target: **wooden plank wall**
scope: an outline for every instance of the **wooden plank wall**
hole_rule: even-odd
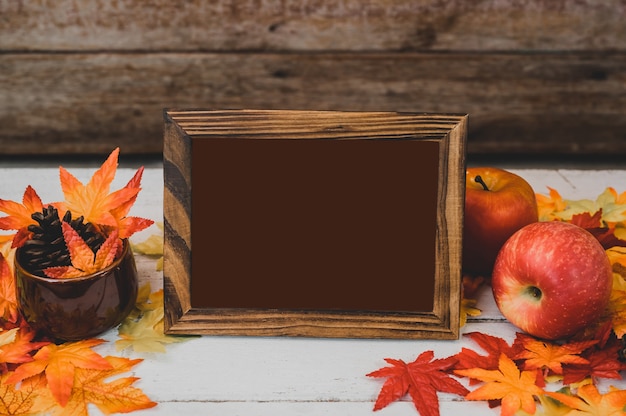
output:
[[[469,154],[592,155],[626,155],[626,0],[270,0],[146,0],[0,0],[0,155],[82,153],[107,154],[116,145],[125,153],[158,154],[162,151],[163,108],[220,108],[372,110],[469,113]]]

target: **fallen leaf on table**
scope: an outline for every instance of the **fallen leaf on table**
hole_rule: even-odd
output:
[[[471,332],[464,335],[478,344],[488,355],[484,356],[480,355],[475,351],[471,349],[463,347],[461,351],[455,357],[458,361],[455,367],[457,369],[466,369],[479,367],[484,369],[491,370],[497,369],[499,365],[501,355],[504,354],[510,357],[516,356],[524,347],[518,342],[510,346],[504,339],[479,332]]]
[[[610,228],[626,221],[626,192],[618,194],[614,188],[608,187],[594,200],[589,199],[571,200],[563,199],[557,191],[549,187],[549,196],[536,194],[540,221],[548,221],[557,219],[563,221],[571,221],[574,216],[580,214],[587,214],[601,212],[600,218],[601,222],[601,227],[606,227]]]
[[[8,383],[17,383],[33,376],[44,373],[49,388],[55,400],[62,406],[67,404],[73,388],[76,369],[81,368],[89,369],[106,370],[111,368],[111,364],[101,356],[91,349],[105,341],[98,339],[89,339],[60,345],[50,344],[43,347],[33,356],[33,361],[21,364],[8,379]]]
[[[599,392],[596,386],[592,384],[588,384],[578,388],[576,396],[569,395],[557,392],[546,392],[547,395],[574,409],[568,414],[575,415],[614,416],[623,416],[626,403],[626,390],[619,390],[611,387],[608,393],[602,394]]]
[[[164,334],[163,315],[163,310],[146,311],[141,318],[135,322],[126,322],[119,327],[119,335],[120,339],[115,342],[116,348],[119,351],[132,347],[135,352],[155,352],[162,353],[166,352],[165,345],[184,341],[185,338],[170,336]]]
[[[528,413],[522,410],[520,410],[514,415],[519,416],[566,416],[573,410],[567,406],[555,399],[551,397],[544,395],[538,396],[540,407],[532,414]]]
[[[476,299],[468,299],[464,298],[461,303],[460,320],[460,328],[466,325],[468,317],[476,317],[481,315],[482,311],[476,307],[477,303]]]
[[[136,306],[137,309],[141,311],[159,310],[163,310],[164,293],[162,288],[154,292],[148,292],[148,296],[140,299],[139,296]],[[148,291],[150,288],[148,284]]]
[[[139,254],[157,258],[156,270],[159,271],[163,269],[163,248],[164,244],[163,239],[163,222],[157,222],[156,224],[160,230],[160,234],[156,234],[150,235],[147,239],[142,242],[136,244],[132,244],[133,251]]]
[[[455,370],[455,374],[486,382],[487,383],[474,390],[465,396],[465,400],[482,400],[486,401],[495,400],[501,400],[501,416],[513,416],[517,411],[521,409],[527,413],[534,414],[536,409],[535,397],[540,396],[544,391],[535,384],[536,376],[536,371],[520,371],[514,362],[507,355],[501,354],[499,361],[499,365],[497,370],[486,370],[481,368],[477,368],[461,370]]]
[[[388,358],[384,360],[391,365],[367,374],[367,376],[387,378],[378,396],[374,407],[375,411],[383,408],[404,396],[408,393],[421,416],[439,416],[439,401],[436,392],[447,392],[463,396],[468,393],[468,390],[445,372],[455,365],[456,361],[453,357],[433,360],[434,355],[433,351],[426,351],[418,356],[415,361],[407,364],[402,360]]]
[[[566,209],[567,206],[566,203],[558,192],[554,188],[547,187],[549,192],[548,196],[541,194],[537,193],[536,196],[539,218],[540,221],[549,221],[553,220],[557,218],[555,214],[562,211]]]
[[[37,350],[42,347],[50,343],[44,341],[38,342],[31,342],[37,333],[26,327],[17,327],[8,331],[0,332],[0,367],[7,364],[18,364],[33,361],[32,352]]]
[[[42,399],[50,394],[46,386],[46,381],[43,375],[30,377],[23,381],[18,388],[13,384],[6,381],[13,373],[7,373],[0,376],[0,415],[23,416],[31,416],[44,414],[55,406],[48,401]]]
[[[2,253],[0,253],[0,320],[5,320],[11,323],[16,323],[19,317],[17,301],[16,297],[15,280],[9,264]]]
[[[63,407],[57,407],[51,412],[52,416],[88,416],[88,404],[94,404],[103,414],[122,413],[127,413],[156,406],[157,404],[149,399],[142,390],[131,385],[139,379],[135,377],[118,378],[106,383],[107,379],[131,370],[133,366],[142,361],[142,359],[132,359],[108,356],[104,358],[109,364],[110,369],[92,369],[76,368],[74,386],[67,404]]]
[[[614,188],[609,187],[604,190],[604,192],[598,196],[595,202],[598,206],[598,209],[602,211],[602,221],[608,224],[609,226],[618,223],[626,221],[626,192],[619,195]]]
[[[561,345],[541,340],[528,336],[523,336],[523,343],[525,350],[515,357],[517,359],[524,359],[524,369],[527,370],[541,369],[550,371],[554,374],[563,374],[563,364],[587,364],[590,362],[579,354],[586,350],[599,342],[597,340],[574,342]]]
[[[563,384],[569,384],[578,383],[589,377],[596,379],[600,378],[613,379],[621,379],[620,371],[625,369],[625,364],[620,361],[618,352],[621,348],[621,342],[614,340],[613,343],[607,345],[602,348],[594,348],[590,349],[583,354],[583,358],[587,359],[587,363],[568,364],[563,367]]]
[[[143,241],[139,243],[133,243],[132,246],[135,252],[148,256],[154,256],[154,257],[163,255],[163,247],[164,247],[162,234],[153,234]],[[156,224],[162,233],[163,227],[162,223],[158,222]]]
[[[609,305],[610,317],[613,329],[618,338],[620,338],[626,335],[626,291],[614,290],[611,295]]]
[[[605,250],[618,246],[626,246],[626,241],[619,238],[616,234],[616,230],[615,225],[601,221],[602,213],[602,208],[593,215],[593,216],[586,212],[574,215],[569,222],[587,230],[599,241]]]

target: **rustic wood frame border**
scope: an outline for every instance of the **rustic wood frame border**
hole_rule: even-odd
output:
[[[460,314],[462,233],[465,183],[465,147],[467,132],[467,115],[443,114],[416,114],[380,112],[346,113],[353,117],[379,119],[385,124],[385,117],[401,118],[403,123],[401,134],[406,139],[408,122],[411,139],[438,141],[440,154],[437,205],[436,263],[434,308],[432,312],[404,313],[400,314],[372,312],[346,313],[339,311],[304,311],[213,309],[191,308],[191,177],[191,139],[194,135],[205,134],[210,127],[209,118],[218,114],[242,117],[261,114],[270,118],[281,110],[228,110],[222,111],[200,110],[164,110],[164,149],[164,270],[165,330],[166,334],[191,335],[306,336],[319,337],[420,339],[458,339]],[[339,112],[305,112],[290,110],[279,113],[299,120],[300,128],[312,116],[340,115]],[[371,133],[348,128],[344,124],[338,135],[352,130],[362,137],[371,137]],[[334,129],[327,126],[323,130],[326,134]]]

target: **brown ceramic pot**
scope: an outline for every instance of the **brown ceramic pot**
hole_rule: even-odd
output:
[[[84,277],[61,279],[45,278],[31,274],[19,264],[20,253],[18,248],[15,258],[15,270],[17,301],[21,312],[26,321],[35,329],[54,340],[71,341],[94,337],[118,325],[132,310],[136,302],[138,287],[137,272],[133,253],[127,240],[124,240],[122,255],[110,266],[96,273]]]

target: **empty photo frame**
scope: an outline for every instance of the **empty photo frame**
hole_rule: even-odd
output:
[[[164,264],[165,332],[171,334],[419,339],[458,339],[461,290],[461,260],[467,115],[373,112],[270,110],[173,110],[164,111]]]

